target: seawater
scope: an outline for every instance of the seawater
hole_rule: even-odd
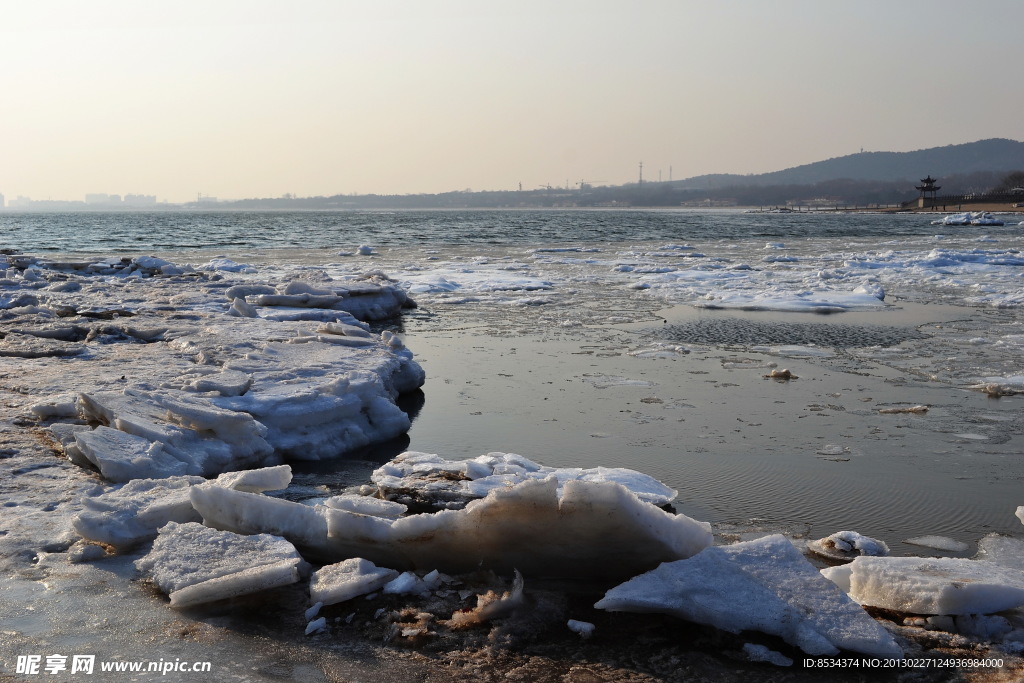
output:
[[[915,535],[947,535],[969,543],[990,532],[1016,533],[1024,435],[1019,396],[994,400],[967,387],[985,376],[1021,374],[1021,317],[1012,302],[1019,299],[1024,241],[1012,216],[1005,227],[933,226],[931,216],[871,214],[765,214],[719,211],[613,209],[526,211],[172,212],[45,214],[0,212],[0,246],[35,254],[135,255],[153,253],[178,262],[200,263],[218,253],[280,271],[280,278],[305,277],[311,271],[338,278],[378,269],[424,291],[413,294],[421,306],[394,323],[429,375],[407,439],[359,456],[362,462],[314,467],[298,478],[317,485],[350,468],[342,483],[358,483],[379,462],[406,448],[466,459],[491,451],[516,452],[549,466],[629,467],[652,474],[680,491],[679,510],[717,524],[780,526],[819,537],[846,528],[883,539],[898,552],[920,553],[899,543]],[[697,309],[702,283],[646,292],[633,286],[663,266],[718,274],[743,264],[751,278],[729,280],[724,286],[785,293],[834,286],[838,274],[849,279],[885,274],[888,309],[831,314]],[[455,281],[464,276],[525,277],[554,283],[542,291],[490,288],[443,291],[424,273]],[[682,344],[690,353],[652,359],[629,355],[654,343]],[[882,415],[882,408],[929,404],[927,415]],[[788,367],[800,378],[785,384],[762,378],[772,367]],[[706,256],[695,259],[662,247],[691,244]],[[968,295],[992,296],[998,305],[965,304]],[[362,244],[374,247],[375,255],[364,259],[352,254]],[[617,270],[622,263],[641,263],[652,272]]]
[[[745,213],[740,211],[648,210],[594,210],[337,211],[333,212],[191,212],[186,211],[43,213],[0,211],[0,241],[4,247],[29,252],[119,253],[185,250],[254,250],[342,248],[360,244],[395,246],[400,245],[548,244],[578,241],[603,242],[692,239],[791,238],[903,237],[941,232],[952,235],[980,230],[972,227],[932,226],[921,215],[800,213],[782,214]],[[1014,230],[1015,226],[982,229],[993,234]]]

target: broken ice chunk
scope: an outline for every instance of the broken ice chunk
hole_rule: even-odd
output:
[[[573,632],[580,636],[584,640],[589,639],[593,634],[595,630],[595,624],[588,622],[570,619],[567,623],[567,627]]]
[[[992,533],[979,540],[976,559],[989,561],[1004,566],[1024,571],[1024,540]]]
[[[136,561],[136,568],[150,575],[159,589],[169,595],[171,606],[181,608],[203,603],[262,591],[298,582],[305,564],[292,544],[282,538],[265,534],[245,536],[209,528],[197,523],[180,524],[172,522],[161,529],[150,553]]]
[[[427,590],[427,588],[423,581],[413,571],[407,571],[392,579],[383,586],[382,592],[386,594],[393,594],[397,595],[408,594],[420,594]]]
[[[390,519],[319,505],[314,507],[206,484],[194,487],[189,496],[207,525],[243,533],[272,533],[282,535],[312,555],[332,561],[360,557],[397,569],[429,568],[449,572],[471,571],[481,567],[509,573],[518,568],[531,575],[549,576],[625,577],[656,566],[658,562],[691,556],[712,543],[711,526],[682,515],[674,515],[638,499],[624,487],[612,482],[568,481],[559,499],[557,479],[529,480],[507,489],[495,490],[482,500],[471,502],[466,508]]]
[[[326,566],[313,573],[310,583],[310,600],[325,605],[331,605],[379,590],[398,576],[399,572],[393,569],[381,568],[369,561],[361,558],[350,558],[339,563]]]
[[[844,593],[825,580],[785,536],[775,535],[728,546],[711,547],[688,559],[668,563],[611,589],[594,607],[615,611],[650,612],[664,613],[736,633],[746,630],[757,630],[778,636],[812,655],[836,654],[840,649],[878,656],[900,656],[901,650],[889,634]]]
[[[863,555],[874,556],[885,556],[889,554],[889,547],[883,542],[852,531],[839,531],[825,538],[810,542],[806,545],[810,551],[827,558],[840,561],[849,561],[855,557]]]
[[[189,498],[189,488],[206,480],[197,476],[181,476],[158,479],[136,479],[100,495],[83,497],[82,502],[85,509],[72,520],[73,527],[83,538],[125,549],[157,536],[158,529],[170,522],[198,522],[201,518],[193,508]]]
[[[241,491],[254,492],[274,491],[287,488],[292,478],[292,471],[290,465],[279,465],[270,467],[221,474],[213,481],[214,485]]]
[[[396,519],[405,514],[408,510],[407,506],[400,503],[367,496],[353,495],[343,495],[329,498],[324,501],[325,506],[332,508],[370,516]]]
[[[928,535],[906,539],[904,543],[950,552],[965,552],[969,549],[969,545],[951,538],[942,536]]]
[[[161,443],[104,426],[100,426],[91,431],[80,431],[75,433],[75,442],[80,451],[100,472],[106,479],[116,482],[123,482],[138,478],[160,478],[187,474],[189,470],[188,464],[165,452]]]
[[[914,614],[944,615],[987,614],[1024,605],[1024,572],[989,562],[957,558],[875,557],[858,557],[849,565],[822,569],[821,573],[834,582],[860,604]]]
[[[569,480],[617,482],[633,492],[640,500],[657,505],[667,504],[677,496],[677,492],[650,476],[630,469],[598,467],[590,469],[545,467],[518,454],[493,452],[469,460],[451,461],[434,454],[409,451],[403,453],[372,473],[371,479],[378,487],[380,495],[385,498],[432,508],[458,509],[472,500],[482,498],[493,490],[505,489],[528,479],[545,479],[553,475],[558,481],[559,491]]]

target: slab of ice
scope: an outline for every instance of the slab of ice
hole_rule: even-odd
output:
[[[247,413],[220,408],[208,398],[182,391],[168,390],[158,392],[127,388],[122,392],[99,392],[80,395],[80,408],[83,416],[117,428],[102,426],[95,433],[75,434],[79,447],[91,461],[90,451],[97,456],[97,466],[105,477],[114,481],[124,481],[134,478],[152,478],[184,474],[212,476],[227,470],[273,464],[280,461],[264,437],[268,429]],[[122,436],[115,436],[110,432],[120,432]]]
[[[989,561],[1004,566],[1024,571],[1024,540],[997,534],[988,534],[979,541],[976,559]]]
[[[382,593],[395,595],[412,594],[420,594],[428,589],[420,577],[414,572],[410,571],[406,571],[396,576],[382,587]]]
[[[923,536],[907,539],[903,542],[910,544],[949,552],[966,552],[969,548],[969,544],[947,537],[931,535]]]
[[[108,427],[100,426],[91,431],[80,431],[75,433],[75,441],[79,450],[89,462],[96,466],[106,479],[116,482],[123,482],[139,478],[160,478],[188,474],[190,470],[189,463],[183,462],[164,450],[163,444]]]
[[[310,596],[311,602],[327,605],[338,603],[379,590],[400,575],[396,570],[378,567],[368,560],[360,558],[350,558],[339,563],[326,566],[312,574],[310,582]]]
[[[736,633],[746,630],[757,630],[778,636],[812,655],[829,655],[844,650],[878,656],[901,656],[901,650],[886,630],[819,573],[784,536],[776,535],[727,546],[711,547],[688,559],[667,563],[608,591],[594,607],[615,611],[654,612],[669,614]]]
[[[689,557],[712,543],[711,526],[682,515],[674,515],[640,500],[620,483],[568,480],[560,490],[555,477],[542,480],[529,479],[509,488],[492,490],[485,498],[471,502],[464,508],[392,519],[318,505],[314,507],[206,484],[192,488],[191,501],[207,525],[241,533],[271,533],[284,536],[311,555],[331,562],[359,556],[394,569],[436,569],[450,573],[472,571],[482,567],[509,574],[516,569],[538,576],[623,577],[652,568],[660,562]]]
[[[342,311],[359,320],[381,320],[394,317],[404,308],[414,305],[403,290],[385,276],[377,274],[368,274],[361,279],[333,282],[328,288],[301,281],[292,281],[269,291],[265,288],[247,291],[237,288],[228,289],[227,295],[231,301],[242,297],[247,303],[260,307],[275,307],[335,310]]]
[[[834,582],[860,604],[906,613],[940,615],[987,614],[1024,605],[1024,572],[990,562],[956,558],[876,557],[859,557],[848,565],[822,569],[821,573]]]
[[[472,500],[484,497],[491,491],[507,488],[525,480],[556,477],[560,489],[569,481],[617,482],[633,492],[640,500],[657,505],[667,504],[677,496],[677,492],[648,475],[630,469],[597,467],[592,469],[546,467],[518,454],[493,452],[469,460],[451,461],[434,454],[410,451],[401,454],[372,473],[371,479],[378,487],[380,497],[408,504],[440,508],[457,509]]]
[[[85,509],[73,519],[73,527],[83,538],[114,546],[120,550],[126,549],[157,536],[158,529],[170,522],[198,522],[202,517],[193,509],[189,496],[189,487],[206,481],[200,476],[180,476],[158,479],[137,479],[97,496],[84,496],[81,501]]]
[[[328,507],[365,515],[387,518],[396,518],[400,517],[408,512],[408,507],[400,503],[367,496],[353,495],[343,495],[329,498],[324,501],[324,505]]]
[[[280,490],[287,488],[292,478],[292,469],[286,464],[258,469],[223,473],[212,482],[217,486],[248,492],[259,492]]]
[[[149,574],[158,588],[169,596],[171,605],[180,608],[261,591],[298,582],[305,565],[292,544],[281,538],[266,534],[247,536],[212,529],[197,523],[180,524],[171,522],[161,529],[151,551],[135,563],[138,569]]]

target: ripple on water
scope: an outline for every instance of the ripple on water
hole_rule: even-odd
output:
[[[659,336],[673,341],[718,346],[778,344],[776,345],[813,345],[839,348],[888,346],[894,346],[906,341],[926,339],[926,335],[912,328],[881,325],[858,325],[843,323],[812,323],[752,320],[735,317],[699,319],[662,327],[658,331]]]

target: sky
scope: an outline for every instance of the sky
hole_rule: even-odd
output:
[[[641,161],[646,181],[677,179],[708,173],[763,173],[863,151],[908,151],[997,137],[1024,140],[1024,92],[1017,73],[1024,61],[1024,3],[1017,0],[857,0],[525,0],[494,3],[477,0],[179,0],[172,3],[131,0],[0,0],[0,194],[38,199],[83,199],[86,193],[156,195],[161,201],[190,202],[200,194],[224,199],[349,194],[412,194],[467,190],[531,190],[545,185],[620,184],[637,181]]]

